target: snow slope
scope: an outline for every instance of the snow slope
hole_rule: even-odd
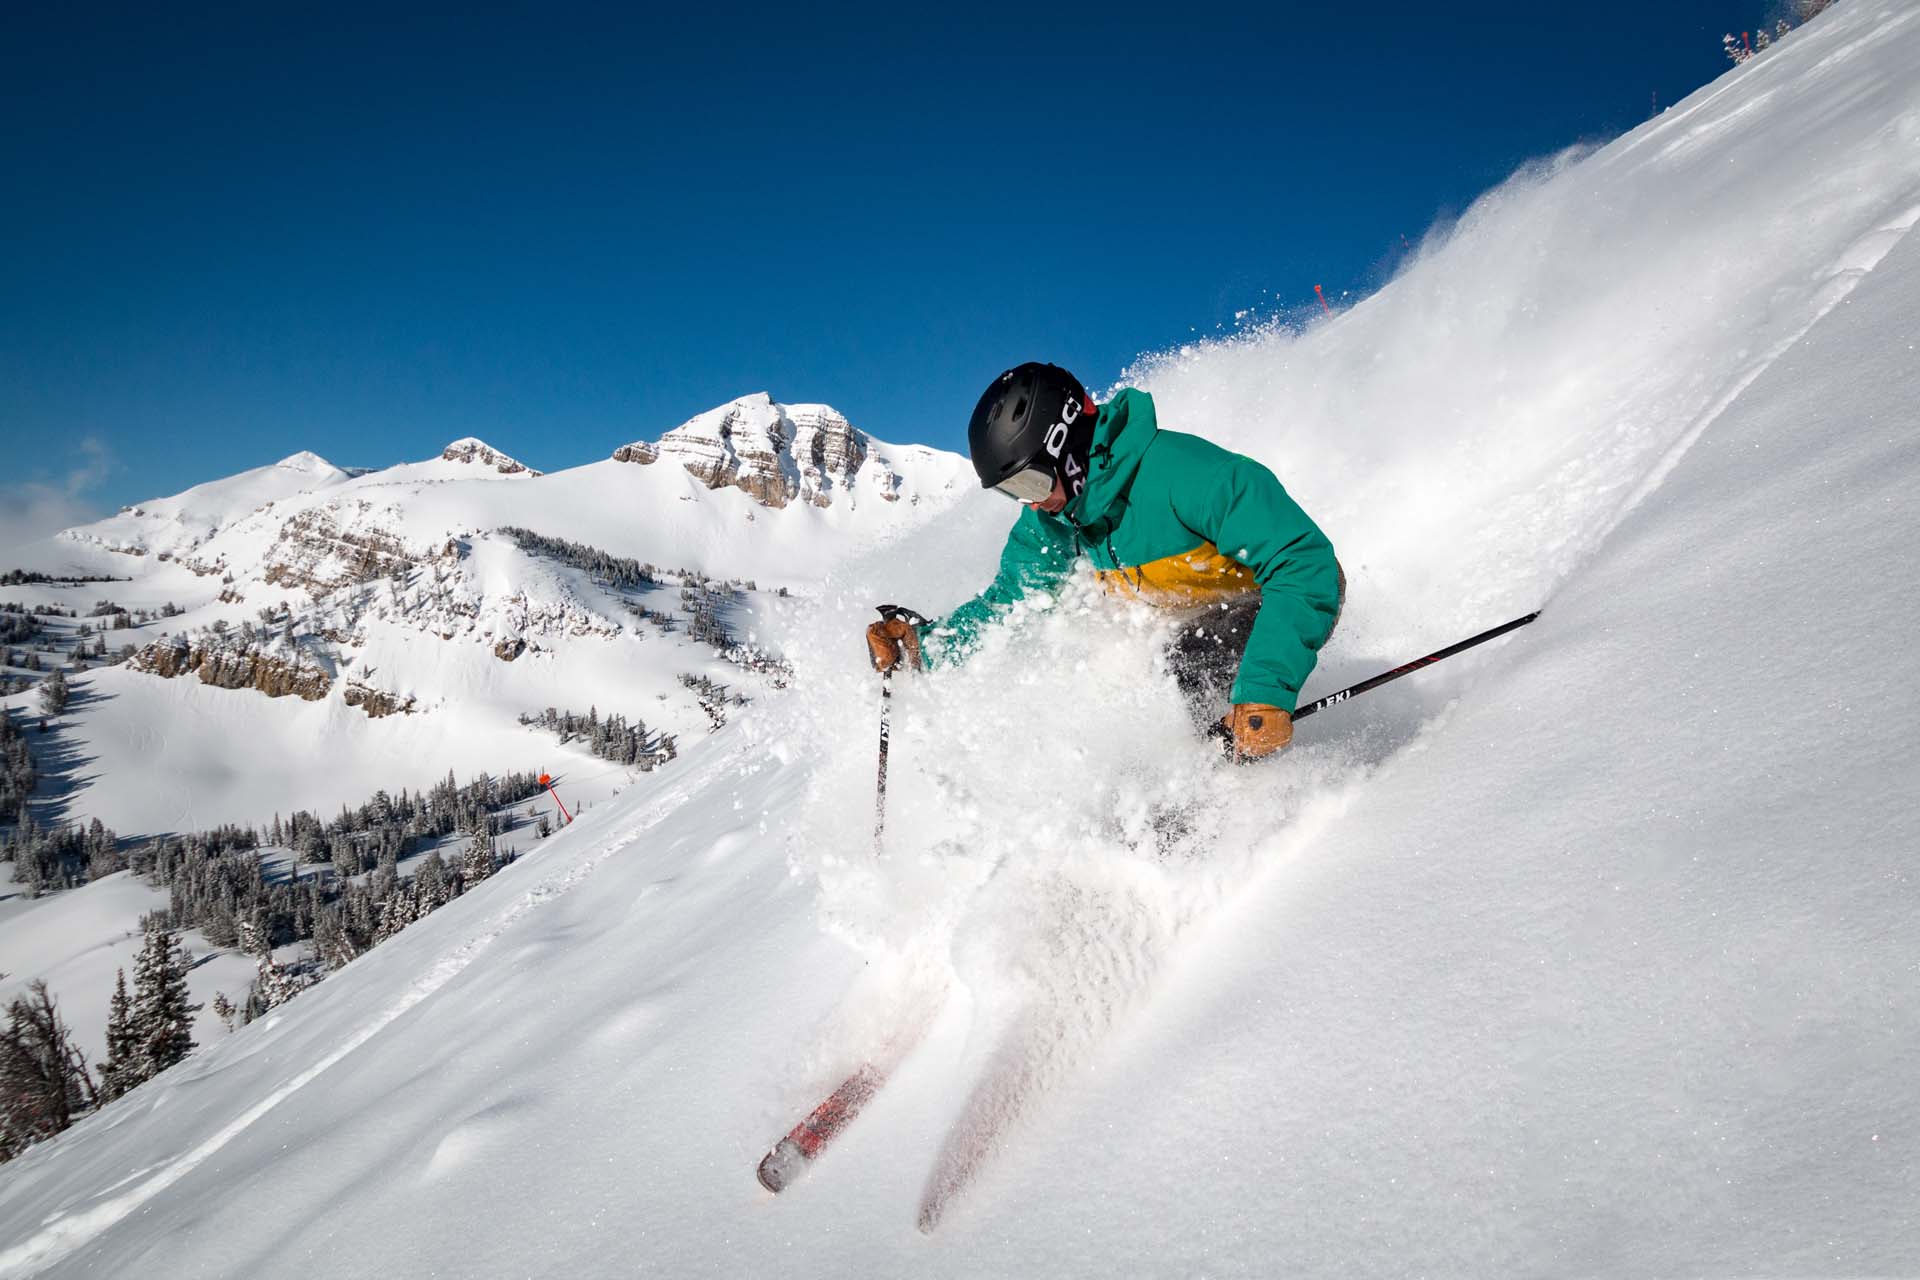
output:
[[[1166,421],[1226,436],[1270,462],[1332,532],[1354,583],[1319,689],[1545,603],[1543,619],[1514,637],[1308,721],[1283,762],[1233,771],[1192,743],[1152,656],[1165,624],[1073,588],[1015,618],[967,669],[899,687],[886,856],[871,854],[873,695],[853,628],[877,596],[940,608],[984,578],[1010,510],[970,503],[852,567],[784,625],[802,678],[488,882],[288,1005],[0,1172],[0,1275],[761,1274],[1910,1274],[1920,1271],[1920,960],[1912,661],[1920,387],[1920,9],[1854,0],[1610,147],[1527,174],[1490,196],[1383,293],[1330,323],[1144,361]],[[758,1155],[848,1071],[920,1017],[928,1038],[808,1179],[776,1200],[751,1179]],[[979,1118],[1007,1120],[1002,1140],[929,1236],[914,1230],[927,1181]],[[1146,817],[1193,799],[1187,836],[1158,856]]]
[[[349,481],[350,474],[310,452],[300,452],[271,465],[196,486],[180,494],[127,507],[108,519],[55,535],[84,547],[135,555],[182,554],[192,551],[234,520],[274,502],[326,490]],[[112,560],[95,560],[103,566],[112,564]]]

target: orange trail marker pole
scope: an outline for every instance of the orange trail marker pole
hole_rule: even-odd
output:
[[[1321,284],[1315,284],[1314,290],[1323,307],[1324,311],[1331,316],[1331,308],[1324,295]]]
[[[566,821],[570,825],[572,819],[557,795],[557,792],[553,789],[551,776],[543,772],[537,781],[548,790]]]

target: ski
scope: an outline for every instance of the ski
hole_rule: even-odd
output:
[[[803,1176],[811,1164],[834,1138],[856,1117],[885,1081],[886,1075],[871,1063],[861,1066],[772,1148],[758,1165],[757,1180],[769,1191],[779,1193]]]
[[[938,997],[916,1008],[910,1020],[881,1050],[855,1070],[816,1107],[775,1144],[758,1165],[757,1178],[763,1187],[777,1194],[805,1175],[812,1163],[858,1115],[927,1032],[944,1001],[944,987]]]
[[[918,1230],[931,1235],[955,1203],[1006,1144],[1007,1139],[1061,1071],[1060,1039],[1029,1017],[1005,1036],[984,1076],[976,1085],[937,1156],[928,1177],[917,1216]]]

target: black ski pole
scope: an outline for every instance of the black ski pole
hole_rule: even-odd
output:
[[[1530,623],[1540,616],[1540,610],[1516,619],[1371,678],[1297,709],[1292,717],[1295,722],[1324,708],[1338,704],[1400,677],[1498,637]]]
[[[881,850],[885,821],[885,809],[890,736],[890,719],[891,677],[893,668],[889,667],[882,675],[882,688],[877,773],[876,802],[874,841],[876,854]],[[877,607],[884,620],[903,619],[914,625],[926,625],[927,620],[913,610],[890,604]]]
[[[890,737],[890,682],[892,673],[890,669],[882,674],[882,694],[879,735],[874,838],[876,853],[881,848],[885,821],[885,808]]]

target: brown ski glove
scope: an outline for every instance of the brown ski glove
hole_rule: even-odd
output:
[[[901,618],[892,618],[871,624],[866,632],[872,663],[877,672],[888,672],[901,662],[903,653],[914,670],[923,670],[923,665],[917,632],[912,624]]]
[[[1236,704],[1221,722],[1226,736],[1230,738],[1232,755],[1238,761],[1256,760],[1270,755],[1286,747],[1292,738],[1292,714],[1267,704]]]

